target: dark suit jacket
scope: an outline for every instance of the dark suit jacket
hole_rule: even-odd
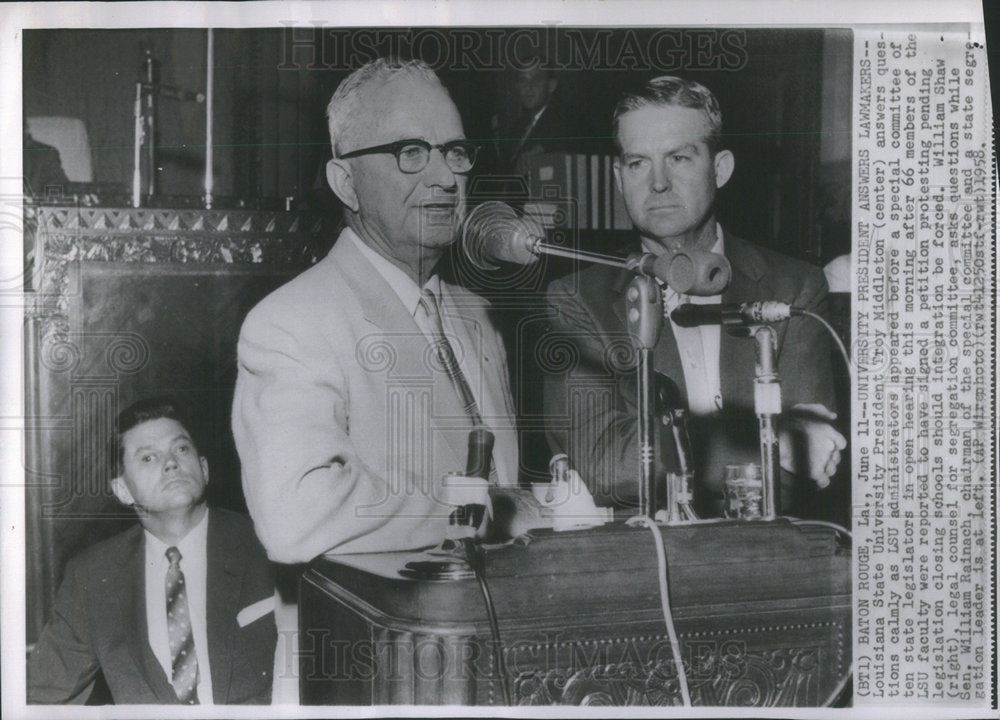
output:
[[[496,130],[495,144],[499,162],[497,168],[500,172],[524,174],[527,169],[525,165],[526,158],[544,153],[560,152],[567,153],[587,151],[586,143],[578,138],[572,116],[554,95],[526,137],[524,137],[527,117],[514,117],[505,122],[498,120],[499,126]]]
[[[636,387],[634,358],[625,320],[625,291],[633,275],[628,271],[598,264],[552,283],[547,295],[552,321],[537,356],[568,360],[548,374],[545,383],[545,412],[553,450],[566,452],[598,498],[619,505],[631,505],[637,495]],[[712,495],[721,488],[725,463],[759,461],[759,433],[754,408],[755,342],[749,339],[732,337],[723,330],[720,345],[720,374],[724,409],[721,417],[710,421],[690,420],[697,482],[696,495],[703,512],[712,505]],[[728,302],[779,300],[825,315],[827,284],[820,269],[752,244],[726,233],[724,237],[725,254],[733,267],[732,280],[721,301]],[[829,338],[821,325],[811,318],[796,317],[776,325],[783,407],[810,401],[834,409]],[[653,356],[655,370],[675,380],[686,403],[686,387],[681,361],[670,323],[664,323]],[[668,447],[668,465],[677,458]],[[561,347],[566,353],[552,352]]]
[[[167,677],[148,644],[147,633],[144,566],[144,536],[142,527],[138,525],[86,550],[68,562],[49,623],[44,628],[28,665],[28,703],[84,703],[87,699],[101,670],[116,704],[173,704],[179,702]],[[247,517],[211,508],[208,521],[207,636],[215,703],[270,703],[276,632],[273,610],[240,628],[236,615],[245,608],[274,594],[273,571]]]

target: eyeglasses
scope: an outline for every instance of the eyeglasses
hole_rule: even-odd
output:
[[[458,140],[438,145],[434,145],[419,139],[407,139],[353,151],[339,155],[342,160],[369,154],[386,153],[395,155],[399,170],[404,173],[411,174],[420,172],[428,165],[432,148],[442,153],[446,164],[453,173],[460,174],[468,173],[474,165],[479,147],[475,143],[464,140]]]

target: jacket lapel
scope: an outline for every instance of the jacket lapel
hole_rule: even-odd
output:
[[[118,606],[116,629],[125,633],[128,638],[127,642],[134,665],[142,670],[142,674],[149,683],[150,689],[160,703],[178,703],[177,698],[170,681],[149,645],[145,588],[145,538],[141,526],[136,526],[134,536],[130,538],[126,562],[120,566],[125,572],[121,573],[119,583],[110,578],[109,585],[112,589],[112,597],[117,598]]]
[[[243,565],[240,561],[239,544],[233,545],[218,514],[210,510],[207,543],[207,630],[214,702],[220,704],[228,702],[231,683],[233,644],[244,572]]]
[[[720,375],[722,395],[728,405],[736,405],[753,408],[753,384],[756,360],[756,342],[751,338],[731,336],[723,327],[720,340]],[[724,253],[732,265],[732,278],[729,286],[722,296],[722,303],[740,303],[771,298],[764,282],[766,267],[760,254],[746,242],[725,232]]]
[[[382,332],[387,339],[399,338],[405,341],[392,343],[398,355],[396,363],[399,375],[427,373],[430,346],[411,314],[405,308],[397,295],[374,266],[367,260],[353,243],[342,235],[335,244],[328,258],[335,262],[347,285],[358,299],[366,320]],[[456,389],[443,373],[435,372],[434,415],[443,419],[467,417]],[[442,432],[440,428],[435,428],[437,434],[444,439],[453,456],[450,462],[441,463],[442,467],[464,468],[467,451],[467,436],[461,432]],[[412,338],[414,342],[406,342],[405,338]],[[438,422],[432,417],[432,424]]]
[[[385,331],[395,333],[420,332],[412,317],[403,306],[396,293],[377,270],[351,241],[343,233],[334,245],[327,260],[333,262],[360,303],[365,319],[378,328]]]

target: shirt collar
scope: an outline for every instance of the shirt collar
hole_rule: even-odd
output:
[[[421,300],[422,289],[402,270],[365,243],[349,226],[343,232],[347,239],[354,243],[365,258],[374,266],[376,270],[395,292],[410,315],[414,317]],[[441,294],[439,277],[435,274],[429,278],[424,287],[431,290],[440,298]]]
[[[207,544],[208,511],[206,511],[200,521],[175,545],[168,545],[147,530],[144,530],[147,560],[163,560],[166,556],[166,552],[169,547],[177,547],[181,554],[181,558],[193,558],[197,555],[204,554]]]

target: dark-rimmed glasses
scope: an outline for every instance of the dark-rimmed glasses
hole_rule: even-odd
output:
[[[431,150],[436,149],[442,153],[446,164],[453,173],[460,174],[468,173],[474,165],[479,147],[475,143],[465,140],[457,140],[437,145],[418,139],[407,139],[352,151],[339,155],[342,160],[369,154],[384,153],[393,154],[396,158],[399,171],[408,174],[420,173],[428,164]]]

